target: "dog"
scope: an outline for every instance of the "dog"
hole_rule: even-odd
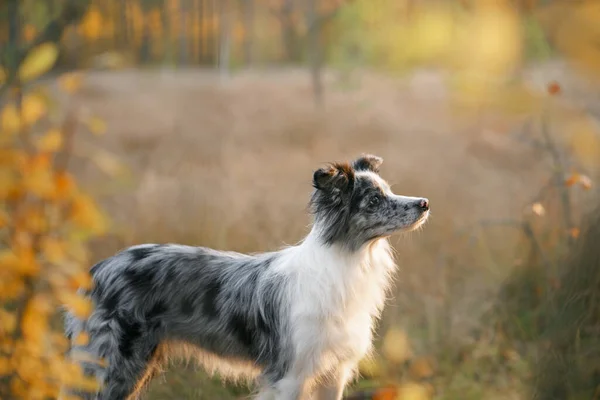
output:
[[[114,400],[136,398],[167,359],[176,355],[196,358],[206,370],[224,378],[243,379],[257,383],[256,400],[342,399],[345,387],[357,373],[359,361],[371,351],[374,327],[382,311],[392,281],[395,264],[388,237],[396,232],[413,230],[423,225],[429,216],[429,202],[427,198],[397,196],[379,174],[382,158],[372,155],[363,155],[350,162],[328,164],[313,172],[313,191],[309,204],[314,221],[308,235],[296,245],[265,253],[247,254],[174,244],[144,244],[130,247],[92,266],[93,289],[87,293],[96,307],[88,320],[80,320],[67,311],[65,319],[66,336],[71,340],[71,351],[82,351],[106,361],[104,366],[89,362],[81,362],[84,372],[97,379],[102,386],[98,393],[79,395],[89,399]],[[77,346],[75,340],[83,331],[88,334],[88,344]]]

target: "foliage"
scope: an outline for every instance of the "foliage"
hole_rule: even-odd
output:
[[[22,91],[21,86],[39,77],[53,67],[58,50],[55,44],[46,42],[30,50],[17,70],[20,86],[13,87],[0,112],[0,347],[0,398],[56,399],[62,386],[66,385],[88,391],[96,390],[96,380],[84,376],[80,367],[64,357],[69,345],[61,326],[55,323],[64,306],[80,317],[86,317],[93,309],[92,303],[81,295],[80,290],[89,290],[92,284],[88,273],[89,257],[86,244],[89,239],[105,233],[108,229],[107,220],[92,198],[80,188],[67,167],[76,127],[76,114],[70,111],[63,122],[50,93],[40,87]],[[65,93],[72,95],[77,91],[79,75],[67,74],[60,78],[59,85]]]

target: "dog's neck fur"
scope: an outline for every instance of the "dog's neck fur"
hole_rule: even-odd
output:
[[[395,268],[395,264],[392,251],[387,238],[381,238],[367,243],[357,250],[353,251],[344,246],[333,244],[326,244],[321,241],[319,224],[315,224],[309,233],[300,244],[288,249],[288,262],[283,263],[294,267],[299,279],[295,280],[298,293],[318,293],[313,304],[323,308],[323,312],[327,313],[346,312],[356,306],[374,316],[379,314],[384,305],[386,293],[392,281],[391,275]]]

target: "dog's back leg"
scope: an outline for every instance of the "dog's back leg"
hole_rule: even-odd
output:
[[[97,399],[102,400],[121,400],[135,398],[152,377],[156,367],[156,358],[159,345],[158,335],[146,327],[142,328],[137,324],[120,321],[122,325],[116,346],[112,348],[107,356],[108,363],[104,377],[102,390]]]

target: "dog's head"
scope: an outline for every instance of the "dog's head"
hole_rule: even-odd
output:
[[[383,161],[382,158],[372,155],[365,155],[349,163],[333,163],[314,172],[313,179],[314,192],[311,201],[311,208],[323,240],[328,244],[337,243],[354,250],[375,239],[388,236],[396,232],[413,230],[422,225],[429,215],[429,201],[425,198],[400,196],[393,193],[386,181],[379,176],[379,169]]]

